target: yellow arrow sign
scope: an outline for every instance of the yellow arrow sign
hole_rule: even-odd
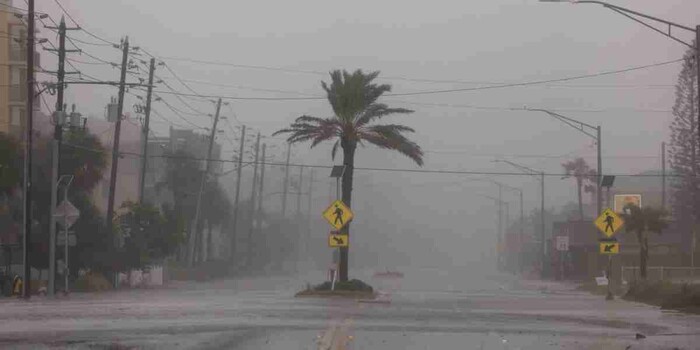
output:
[[[348,235],[339,234],[331,233],[329,236],[328,243],[329,247],[335,248],[340,247],[348,247],[349,244]]]
[[[354,216],[351,210],[340,200],[336,200],[322,213],[323,217],[329,222],[329,224],[337,230],[339,230],[345,226]]]
[[[612,237],[624,224],[624,220],[610,208],[606,208],[601,214],[594,222],[595,226],[607,237]]]
[[[608,254],[606,255],[615,254],[619,254],[620,244],[617,242],[600,242],[600,254]]]

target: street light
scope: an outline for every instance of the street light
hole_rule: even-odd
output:
[[[490,196],[477,193],[476,195],[488,199],[493,200],[499,206],[498,215],[497,228],[498,226],[497,239],[497,263],[499,270],[502,264],[502,260],[501,256],[500,249],[504,240],[504,236],[502,226],[502,217],[503,207],[505,204],[506,210],[506,227],[508,226],[509,210],[509,203],[502,200],[501,195],[500,186],[499,189],[499,198],[492,197]]]
[[[523,192],[522,188],[515,187],[504,184],[493,180],[488,180],[499,187],[499,198],[501,193],[501,189],[504,188],[511,191],[519,193],[520,220],[519,239],[521,245],[524,240],[524,211],[523,196]],[[522,268],[522,262],[519,254],[519,264]]]
[[[540,258],[541,271],[540,272],[542,277],[544,274],[544,268],[546,251],[545,246],[545,220],[544,213],[545,207],[544,198],[544,179],[545,173],[542,171],[539,172],[528,167],[514,163],[510,161],[506,160],[493,160],[493,162],[497,163],[499,162],[508,164],[520,170],[524,173],[532,176],[540,178],[541,192],[541,211],[540,215],[541,225],[541,242],[540,246],[541,251]]]
[[[569,2],[575,4],[595,4],[600,5],[641,24],[665,36],[690,48],[694,48],[692,44],[687,43],[672,35],[671,30],[673,27],[694,33],[696,37],[695,52],[695,57],[696,67],[700,65],[700,24],[693,28],[648,15],[629,9],[607,3],[602,1],[584,0],[572,0],[568,1],[556,0],[540,0],[540,2]],[[669,28],[667,32],[662,31],[642,21],[634,16],[645,18],[665,25]],[[700,109],[698,109],[698,135],[700,138]],[[700,67],[697,71],[697,82],[700,87]],[[700,89],[698,89],[698,97],[700,100]]]
[[[601,136],[601,126],[594,126],[562,115],[545,109],[536,109],[526,108],[524,110],[541,112],[545,113],[558,120],[568,125],[582,133],[594,139],[597,145],[597,174],[596,178],[597,194],[597,211],[596,215],[600,214],[602,210],[601,180],[602,174],[602,159]],[[585,130],[587,127],[590,131]]]

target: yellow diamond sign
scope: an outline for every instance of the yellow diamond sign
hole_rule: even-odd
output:
[[[345,226],[354,216],[350,208],[345,205],[342,201],[336,200],[322,213],[323,217],[329,222],[329,224],[337,230],[339,230]]]
[[[594,222],[595,226],[607,237],[612,237],[624,224],[624,220],[610,208],[606,208],[601,214]]]

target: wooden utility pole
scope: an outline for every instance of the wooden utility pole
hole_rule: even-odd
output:
[[[286,160],[285,169],[285,173],[283,186],[282,207],[281,215],[283,219],[286,213],[286,208],[288,189],[289,166],[291,151],[291,143],[288,143]]]
[[[148,159],[148,145],[149,129],[152,95],[153,82],[155,67],[155,59],[151,57],[150,63],[146,102],[144,122],[142,130],[142,143],[143,141],[142,149],[141,170],[140,175],[139,204],[144,204],[144,193]]]
[[[59,38],[59,45],[58,49],[47,49],[47,51],[56,51],[58,56],[58,63],[56,91],[57,96],[54,116],[54,134],[52,142],[52,163],[51,186],[50,216],[49,237],[49,276],[47,290],[49,296],[53,296],[55,292],[56,262],[56,222],[55,211],[57,204],[57,182],[60,171],[60,152],[62,140],[63,124],[66,120],[66,115],[64,105],[65,73],[65,56],[67,52],[77,52],[80,50],[66,50],[65,45],[66,31],[78,29],[79,28],[66,28],[65,19],[62,17],[58,27],[45,27],[48,29],[58,30]]]
[[[262,148],[260,166],[260,177],[259,184],[257,208],[257,212],[256,216],[260,221],[262,213],[263,192],[264,184],[265,167],[266,157],[266,144],[263,143]],[[260,224],[258,224],[258,232],[260,228]]]
[[[238,211],[240,196],[240,188],[242,171],[242,164],[245,142],[246,131],[246,127],[244,124],[241,131],[240,146],[238,156],[237,172],[236,189],[235,199],[234,201],[232,231],[230,245],[230,261],[233,262],[235,257],[236,241],[237,234],[238,232],[237,228],[238,218]]]
[[[303,182],[303,173],[304,167],[300,165],[299,170],[299,180],[298,184],[297,201],[297,215],[300,219],[301,217],[301,201]]]
[[[219,119],[220,111],[222,101],[219,97],[217,104],[216,111],[209,139],[205,162],[205,168],[202,174],[197,198],[194,221],[194,230],[190,232],[189,243],[189,266],[193,266],[195,262],[195,255],[202,256],[201,249],[195,249],[198,245],[197,242],[201,243],[201,239],[203,228],[201,214],[201,210],[203,195],[205,191],[208,176],[212,163],[210,159],[212,155],[213,147],[215,140],[216,132]]]
[[[116,118],[112,154],[111,168],[109,190],[108,204],[106,216],[106,224],[109,232],[113,232],[113,226],[114,206],[117,175],[119,155],[119,149],[121,122],[123,111],[125,87],[126,74],[128,67],[129,41],[128,42],[128,35],[122,42],[122,61],[119,88],[117,113]]]
[[[33,117],[34,83],[34,53],[35,19],[34,0],[28,0],[27,21],[28,25],[27,36],[26,62],[27,66],[26,71],[26,84],[27,92],[25,112],[26,118],[25,124],[24,173],[23,189],[24,195],[24,209],[23,224],[24,228],[23,243],[23,285],[22,294],[24,298],[29,299],[31,292],[30,284],[31,280],[30,251],[32,218],[31,185],[32,173],[31,169],[32,165],[32,151]]]
[[[255,223],[257,219],[256,215],[256,203],[257,181],[257,176],[259,156],[260,144],[260,132],[258,132],[256,140],[255,150],[254,157],[255,155],[254,166],[253,180],[252,184],[251,189],[252,190],[250,202],[250,218],[251,218],[249,230],[247,240],[246,261],[246,265],[250,267],[252,263],[252,255],[253,247],[252,240],[253,232],[255,228]]]

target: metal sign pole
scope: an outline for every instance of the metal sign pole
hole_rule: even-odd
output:
[[[64,239],[65,237],[64,246],[64,259],[65,263],[64,270],[64,293],[68,295],[69,289],[69,277],[68,252],[69,240],[68,235],[68,231],[67,212],[64,216]],[[64,201],[67,201],[68,187],[67,185],[64,189]]]
[[[336,248],[338,260],[334,261],[335,267],[335,274],[333,282],[333,287],[335,284],[335,282],[339,267],[341,251],[341,247],[337,247],[339,248]],[[336,177],[336,199],[338,200],[342,199],[340,197],[340,177]]]

